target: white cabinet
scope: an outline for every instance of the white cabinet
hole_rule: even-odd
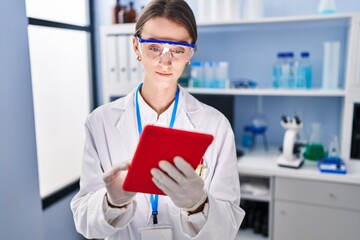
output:
[[[351,240],[355,240],[359,238],[360,234],[359,221],[360,223],[360,186],[351,184],[330,183],[321,181],[296,179],[283,177],[275,177],[274,218],[274,239],[279,240],[286,240],[290,239],[294,240],[301,239],[316,240],[320,239],[333,240],[344,239]]]
[[[314,240],[336,240],[341,239],[352,240],[359,239],[360,233],[360,169],[351,164],[347,166],[351,169],[347,175],[335,174],[324,174],[319,172],[314,162],[305,162],[304,166],[298,170],[280,167],[276,163],[276,152],[271,150],[270,152],[254,152],[245,156],[240,158],[238,162],[238,168],[241,179],[245,176],[247,179],[251,177],[255,179],[271,179],[270,196],[267,196],[270,214],[269,225],[271,229],[269,239],[278,240],[301,240],[305,239]],[[249,238],[249,231],[244,232],[240,230],[238,235],[238,239],[258,239],[257,235],[253,234],[253,238]],[[242,194],[242,196],[249,200],[257,200],[250,196]]]
[[[360,219],[360,214],[358,211],[344,210],[340,208],[332,208],[319,205],[298,203],[290,201],[280,201],[275,201],[274,212],[274,239],[279,240],[301,240],[305,239],[310,240],[337,240],[341,239],[352,240],[356,240],[359,238],[360,230],[358,226]]]
[[[246,215],[241,228],[237,236],[236,240],[242,240],[271,239],[272,234],[273,230],[272,224],[273,214],[273,177],[269,176],[261,176],[241,174],[240,176],[241,190],[241,202],[240,206],[246,211]],[[255,219],[260,217],[261,215],[261,219]],[[268,226],[264,226],[265,223]],[[262,226],[260,228],[259,224]],[[258,223],[254,223],[257,221]]]

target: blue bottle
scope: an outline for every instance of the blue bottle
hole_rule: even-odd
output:
[[[291,71],[292,71],[291,68],[292,67],[290,62],[291,53],[289,52],[284,52],[283,56],[283,60],[281,66],[281,71],[280,84],[280,88],[288,88],[290,87]]]
[[[287,55],[287,63],[289,67],[288,83],[288,88],[295,88],[295,82],[296,68],[294,57],[294,53],[292,52],[288,52]]]
[[[274,78],[273,83],[273,87],[276,88],[280,88],[281,86],[281,81],[282,69],[282,65],[284,61],[284,53],[280,53],[282,52],[278,53],[277,54],[277,58],[273,66],[273,76]]]
[[[310,61],[310,56],[309,52],[301,52],[301,58],[299,63],[298,72],[298,80],[296,84],[298,88],[305,88],[309,89],[312,88],[312,65]]]
[[[190,73],[191,79],[190,77],[190,82],[189,86],[195,88],[203,87],[202,84],[202,83],[204,80],[204,68],[202,63],[200,62],[192,62],[191,65],[191,69]]]

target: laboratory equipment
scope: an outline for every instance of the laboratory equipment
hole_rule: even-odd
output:
[[[229,63],[225,61],[221,61],[216,64],[215,73],[215,77],[213,87],[218,88],[228,88],[229,86],[229,79],[228,75]]]
[[[200,22],[219,21],[235,21],[240,19],[240,0],[224,0],[220,1],[216,0],[196,0],[197,4],[195,13],[198,21]]]
[[[346,174],[346,166],[342,159],[340,157],[339,144],[337,136],[334,136],[329,145],[328,152],[327,156],[322,159],[318,161],[318,169],[322,172],[329,173]]]
[[[316,122],[311,125],[311,135],[309,143],[306,146],[304,154],[305,159],[308,160],[317,161],[324,158],[325,156],[325,151],[323,145],[321,144],[320,137],[320,130],[321,126],[320,123]]]
[[[303,124],[298,116],[292,117],[282,116],[281,123],[282,127],[286,129],[284,136],[282,149],[282,153],[277,159],[277,163],[279,166],[293,168],[300,168],[304,161],[303,157],[300,150],[301,145],[295,143],[298,135],[299,130],[302,128]]]
[[[299,88],[308,88],[308,89],[312,87],[312,65],[309,58],[310,58],[310,53],[308,52],[301,52],[301,58],[299,61],[297,72],[296,87]]]
[[[318,12],[321,14],[331,14],[336,13],[336,5],[335,0],[321,0],[318,7]]]
[[[244,129],[243,144],[245,139],[249,145],[250,142],[250,150],[251,150],[255,149],[257,136],[262,136],[263,140],[264,147],[267,152],[268,148],[268,144],[266,134],[268,122],[266,117],[262,112],[262,107],[263,101],[262,96],[259,96],[258,99],[257,113],[252,117],[251,122],[250,124],[245,126]],[[250,135],[251,135],[251,141],[247,138],[244,139],[244,137]]]
[[[244,0],[243,5],[243,18],[246,19],[255,19],[263,17],[263,0]]]
[[[292,52],[288,52],[287,55],[287,62],[289,69],[288,77],[287,82],[287,87],[290,88],[294,88],[295,86],[295,79],[296,71],[294,57],[294,53]]]
[[[203,88],[228,88],[230,84],[228,77],[228,70],[229,66],[228,62],[224,61],[206,61],[204,62],[193,62],[191,65],[191,80],[188,86],[196,88],[198,87]]]
[[[295,86],[294,78],[295,80],[294,73],[294,53],[292,52],[284,52],[283,55],[283,59],[281,66],[280,89],[281,88],[294,88]]]
[[[203,87],[204,71],[204,67],[202,63],[200,62],[192,62],[191,65],[190,75],[191,77],[189,83],[189,87],[193,87],[195,88],[199,87]]]
[[[275,88],[279,88],[280,86],[281,77],[282,73],[282,66],[284,59],[284,53],[279,52],[278,54],[277,52],[277,58],[274,64],[273,65],[273,78],[274,76],[273,87]]]
[[[120,4],[120,0],[116,0],[116,3],[112,9],[112,23],[115,24],[122,23],[123,21],[124,20],[119,18],[121,17],[122,19],[122,14],[121,16],[120,12],[122,9],[121,5]]]
[[[250,79],[246,78],[236,78],[231,80],[231,88],[256,88],[258,83]]]
[[[339,85],[339,78],[340,56],[340,42],[324,42],[324,49],[323,70],[323,74],[322,87],[325,89],[338,89]]]
[[[321,171],[319,172],[330,173],[345,174],[347,173],[346,166],[343,160],[339,157],[325,157],[325,158],[319,161],[318,162],[318,169]]]

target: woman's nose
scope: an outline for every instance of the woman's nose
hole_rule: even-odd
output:
[[[169,48],[165,47],[162,52],[160,56],[159,64],[160,63],[166,65],[170,65],[172,64],[172,60],[173,60],[172,54]]]

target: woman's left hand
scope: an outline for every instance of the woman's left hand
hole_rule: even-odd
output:
[[[190,212],[194,211],[200,207],[207,199],[207,194],[204,188],[204,182],[202,178],[196,174],[196,173],[189,163],[186,162],[183,158],[179,157],[174,157],[174,165],[167,161],[163,160],[159,162],[159,168],[154,168],[150,171],[153,177],[152,179],[156,186],[162,190],[166,194],[170,197],[176,206],[182,209]]]

